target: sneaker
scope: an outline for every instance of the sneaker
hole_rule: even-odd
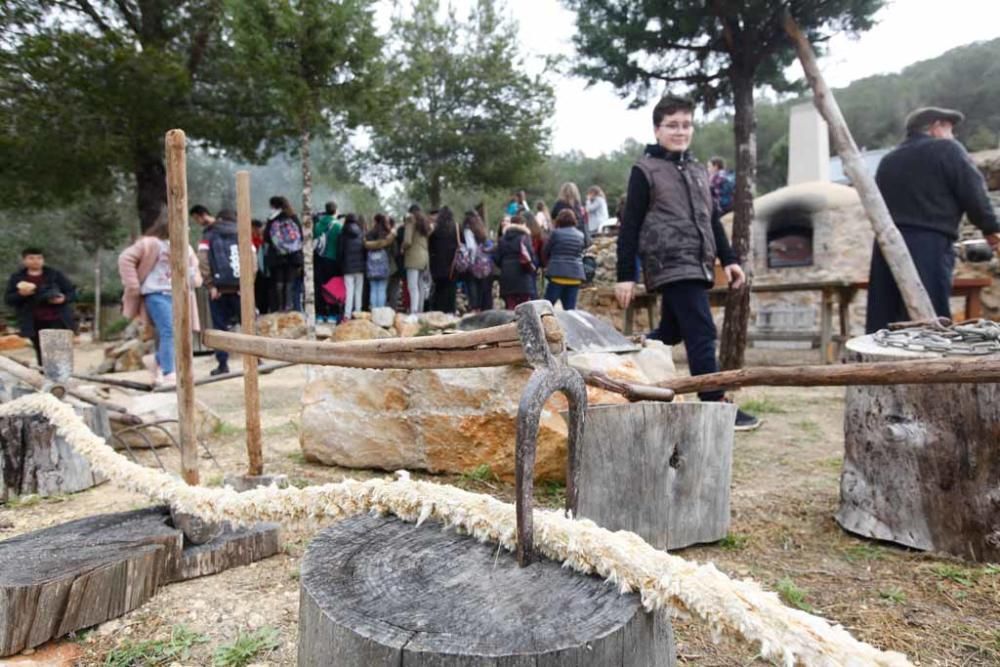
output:
[[[219,365],[214,369],[210,371],[210,376],[216,376],[229,373],[231,371],[227,365]]]
[[[157,384],[161,387],[172,387],[176,386],[176,373],[170,373],[168,374],[164,374],[160,380]]]
[[[745,412],[738,408],[737,411],[735,421],[735,431],[752,431],[758,428],[763,422],[757,417]]]

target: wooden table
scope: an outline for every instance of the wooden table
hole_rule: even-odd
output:
[[[952,287],[952,297],[965,297],[965,319],[977,319],[982,317],[982,310],[981,291],[992,284],[992,278],[988,277],[954,279]],[[861,289],[867,289],[869,284],[866,280],[853,284]]]

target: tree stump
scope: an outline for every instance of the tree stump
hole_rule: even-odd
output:
[[[77,453],[57,434],[54,426],[41,416],[15,416],[0,418],[0,502],[5,502],[8,498],[32,494],[48,496],[78,492],[104,482],[105,478],[91,468],[89,462]],[[106,411],[99,407],[76,407],[77,411],[91,430],[101,437],[108,437],[110,430]]]
[[[127,613],[150,599],[162,585],[219,572],[231,567],[243,566],[277,553],[281,548],[279,527],[271,522],[225,532],[207,545],[185,545],[181,531],[169,525],[170,511],[166,505],[76,520],[0,541],[0,657],[8,656],[73,631],[92,626]]]
[[[627,530],[637,534],[658,549],[678,549],[695,544],[716,541],[726,537],[730,523],[730,488],[735,406],[723,403],[695,402],[668,403],[652,401],[589,407],[586,414],[583,441],[579,454],[578,497],[577,514],[611,530]]]
[[[1000,383],[968,383],[940,385],[899,385],[847,387],[845,411],[845,454],[841,482],[841,500],[836,519],[845,530],[867,537],[885,540],[923,550],[941,551],[979,561],[1000,561]],[[847,348],[850,361],[872,362],[941,356],[879,346],[868,335],[848,341]]]
[[[301,567],[298,665],[302,667],[336,665],[340,667],[419,666],[602,667],[675,665],[672,629],[666,615],[645,613],[636,594],[620,595],[613,585],[542,559],[525,568],[518,567],[512,554],[453,531],[444,531],[432,521],[418,528],[394,518],[365,515],[344,520],[319,533],[308,548]]]

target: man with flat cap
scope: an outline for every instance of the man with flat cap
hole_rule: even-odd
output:
[[[954,139],[953,128],[965,118],[960,111],[926,106],[913,111],[906,119],[906,139],[882,159],[876,172],[876,181],[895,224],[900,230],[937,314],[950,318],[949,300],[955,259],[953,244],[957,239],[963,213],[981,231],[994,251],[1000,244],[1000,226],[987,194],[985,180],[960,143]],[[866,332],[871,333],[886,327],[891,322],[909,320],[902,297],[887,264],[876,242],[871,263],[867,308]]]

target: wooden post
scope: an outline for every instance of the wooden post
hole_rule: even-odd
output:
[[[92,339],[95,343],[101,340],[101,329],[100,324],[101,302],[102,276],[101,271],[101,249],[97,248],[95,254],[94,275],[95,273],[95,288],[94,315],[92,327]]]
[[[831,91],[826,84],[819,69],[812,47],[787,9],[784,18],[784,27],[795,47],[807,79],[814,93],[814,104],[828,124],[835,149],[842,160],[844,169],[858,193],[873,227],[877,241],[901,293],[911,319],[918,320],[933,320],[936,316],[932,302],[921,280],[900,232],[893,222],[891,216],[872,175],[868,173],[847,124]]]
[[[68,382],[73,370],[73,331],[65,329],[46,329],[39,332],[39,342],[41,351],[43,371],[46,377],[53,382],[62,383]]]
[[[197,485],[199,481],[197,442],[194,425],[195,412],[194,407],[192,322],[188,255],[189,247],[188,213],[186,179],[186,139],[183,130],[175,129],[167,132],[165,140],[166,155],[167,205],[169,225],[172,303],[172,322],[174,335],[178,424],[181,453],[182,478],[189,484]]]
[[[238,232],[240,275],[241,332],[256,336],[255,292],[254,285],[256,264],[251,240],[252,236],[250,186],[249,171],[241,171],[236,174]],[[250,354],[243,354],[246,441],[248,460],[248,476],[261,476],[263,472],[257,357]]]

